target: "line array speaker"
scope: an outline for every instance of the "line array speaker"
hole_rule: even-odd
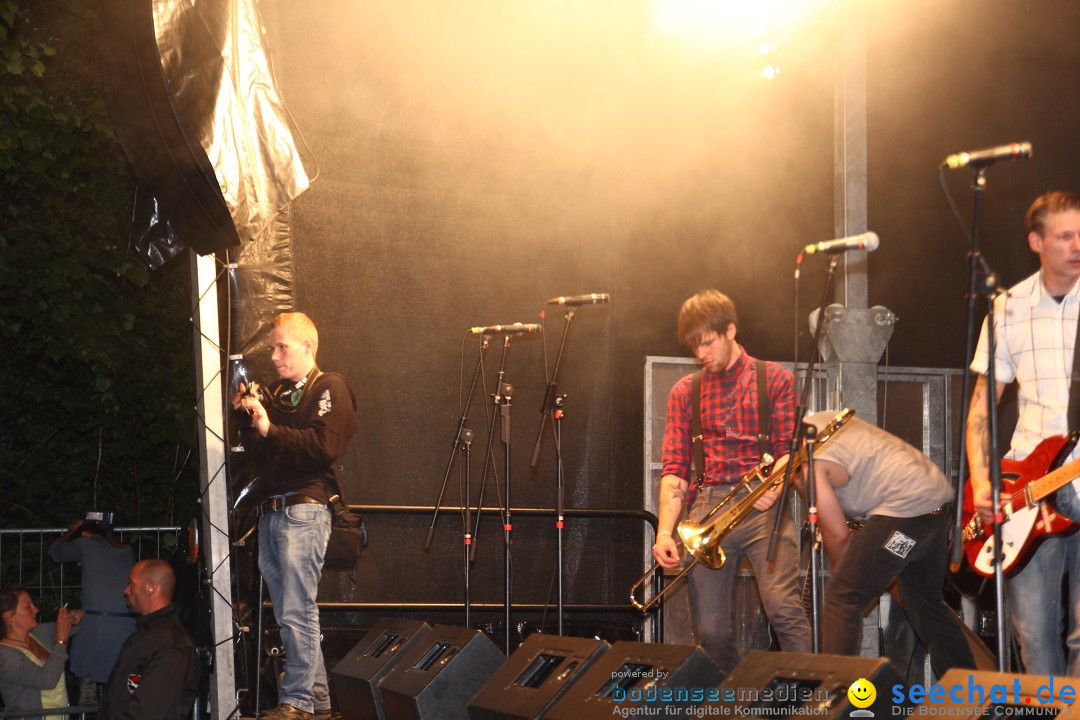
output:
[[[184,27],[190,31],[182,53],[191,65],[207,70],[190,79],[188,117],[182,117],[175,107],[162,70],[162,59],[155,30],[154,4],[140,0],[105,0],[99,4],[102,75],[105,93],[118,134],[139,184],[154,193],[165,219],[174,226],[183,242],[202,255],[240,245],[240,240],[208,155],[198,141],[203,126],[213,120],[214,99],[219,92],[222,36],[229,31],[227,23],[206,24],[193,10],[174,22],[174,29]]]

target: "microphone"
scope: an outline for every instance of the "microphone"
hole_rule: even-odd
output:
[[[1020,143],[1013,143],[985,149],[953,154],[946,157],[942,164],[951,169],[955,169],[969,166],[980,167],[989,165],[999,160],[1024,159],[1031,157],[1032,153],[1032,146],[1030,142],[1022,142]]]
[[[504,325],[478,326],[470,328],[469,332],[474,335],[508,333],[512,334],[542,332],[542,326],[539,324],[525,324],[519,323]]]
[[[571,296],[561,296],[547,300],[545,304],[550,304],[572,306],[577,306],[589,304],[604,304],[610,302],[610,295],[606,293],[592,293],[590,294]]]
[[[864,250],[868,252],[875,251],[879,245],[879,239],[877,234],[873,232],[868,232],[862,234],[833,240],[809,244],[804,247],[803,252],[808,255],[819,253],[833,254],[846,252],[852,250]]]

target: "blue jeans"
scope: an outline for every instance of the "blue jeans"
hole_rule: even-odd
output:
[[[1019,643],[1025,671],[1032,674],[1080,677],[1080,533],[1064,536],[1052,536],[1045,539],[1032,554],[1023,569],[1007,580],[1010,618],[1014,633]],[[1069,518],[1080,519],[1080,502],[1070,483],[1057,492],[1052,505]],[[1065,580],[1064,598],[1060,590],[1063,576]]]
[[[324,506],[317,504],[297,504],[263,516],[259,523],[259,567],[268,588],[280,631],[286,662],[279,695],[279,704],[287,704],[306,712],[329,709],[330,703],[325,667],[320,642],[321,630],[316,598],[331,525],[330,511]]]
[[[695,639],[723,673],[730,673],[740,661],[735,634],[735,590],[740,566],[744,557],[748,558],[752,567],[764,609],[783,651],[805,653],[811,652],[810,626],[802,605],[797,546],[794,525],[790,517],[784,517],[773,564],[767,562],[767,552],[775,518],[775,507],[765,512],[753,511],[720,542],[727,560],[722,568],[715,570],[699,564],[689,574],[691,609]],[[719,486],[702,488],[690,513],[691,520],[699,521],[731,488]]]

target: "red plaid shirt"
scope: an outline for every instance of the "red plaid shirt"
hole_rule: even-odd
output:
[[[704,372],[701,387],[701,406],[705,462],[705,485],[731,485],[737,483],[760,462],[760,447],[758,439],[758,414],[756,386],[756,361],[740,347],[740,357],[730,369],[722,373]],[[669,397],[663,452],[663,475],[673,475],[691,482],[692,487],[688,497],[688,506],[692,503],[697,490],[692,481],[691,413],[692,409],[690,394],[692,375],[688,375],[675,384]],[[787,454],[794,427],[796,398],[792,373],[781,365],[766,362],[766,374],[771,416],[770,425],[769,452],[777,459]]]

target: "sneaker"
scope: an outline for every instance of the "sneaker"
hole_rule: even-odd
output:
[[[259,720],[314,720],[315,716],[314,713],[303,711],[289,704],[281,704],[275,708],[260,712],[259,716]]]

